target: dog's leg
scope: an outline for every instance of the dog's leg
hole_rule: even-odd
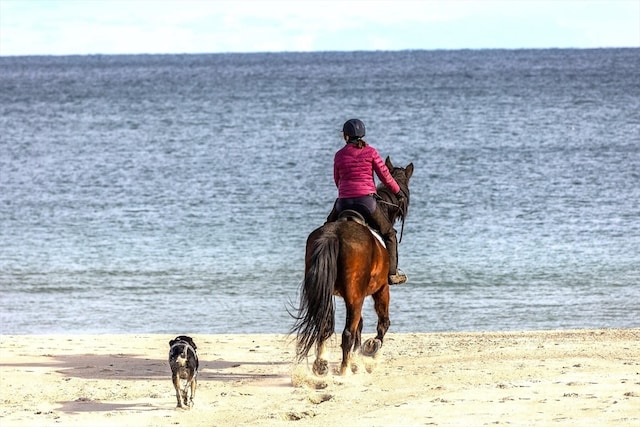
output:
[[[193,378],[192,379],[190,384],[191,386],[191,394],[190,399],[189,406],[192,407],[194,403],[195,394],[197,385],[197,381],[195,377]]]
[[[173,383],[176,393],[177,403],[177,407],[182,408],[183,408],[182,398],[181,394],[180,385],[180,380],[177,374],[175,372],[172,376],[172,379]]]
[[[188,392],[189,386],[188,382],[185,382],[184,387],[182,391],[183,402],[184,406],[186,409],[190,409],[190,407],[188,397]]]

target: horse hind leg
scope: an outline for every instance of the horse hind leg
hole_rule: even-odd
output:
[[[351,364],[352,349],[355,341],[355,336],[349,330],[345,328],[342,335],[342,342],[341,346],[343,355],[340,370],[340,375],[346,375]]]
[[[341,344],[343,356],[339,374],[345,376],[350,368],[353,372],[357,372],[357,366],[352,364],[353,349],[354,349],[357,342],[358,348],[361,340],[362,320],[361,313],[362,303],[352,307],[347,307],[347,321],[342,336],[342,342]]]
[[[384,337],[390,326],[389,311],[389,285],[383,287],[380,291],[373,295],[374,301],[374,307],[378,316],[377,333],[376,338],[367,340],[362,347],[362,353],[366,356],[372,357],[376,355],[383,343]]]
[[[352,373],[356,373],[358,369],[358,365],[354,361],[354,353],[361,354],[362,352],[362,339],[363,321],[362,317],[361,317],[357,327],[354,342],[352,349],[352,354],[351,352],[350,357],[349,364],[350,362]]]
[[[363,320],[364,319],[360,318],[355,339],[354,346],[353,348],[358,351],[361,347],[361,336],[363,328]]]
[[[317,343],[316,350],[316,358],[313,364],[312,369],[313,373],[318,376],[326,376],[329,370],[328,359],[328,352],[326,346],[326,341],[322,341]]]

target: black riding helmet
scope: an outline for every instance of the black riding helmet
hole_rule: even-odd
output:
[[[350,119],[344,123],[343,128],[343,133],[347,135],[350,139],[355,138],[361,138],[365,136],[365,125],[361,120],[357,119]]]

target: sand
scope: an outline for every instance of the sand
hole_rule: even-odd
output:
[[[313,377],[307,363],[294,364],[294,345],[290,337],[279,335],[191,335],[197,343],[201,366],[195,404],[191,410],[177,409],[167,358],[171,335],[55,335],[1,336],[0,426],[224,426],[247,425],[274,426],[429,426],[473,426],[496,425],[539,426],[640,426],[640,329],[531,332],[388,334],[382,349],[375,359],[358,359],[358,371],[342,377],[333,372],[340,361],[338,337],[331,340],[331,373],[324,378]]]

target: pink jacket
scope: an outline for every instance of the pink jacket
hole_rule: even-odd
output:
[[[375,148],[368,145],[360,149],[353,144],[348,143],[335,154],[334,161],[334,178],[338,191],[338,198],[349,198],[360,197],[376,193],[376,187],[373,175],[374,171],[378,177],[394,194],[400,191],[398,184],[391,175],[388,169]]]

